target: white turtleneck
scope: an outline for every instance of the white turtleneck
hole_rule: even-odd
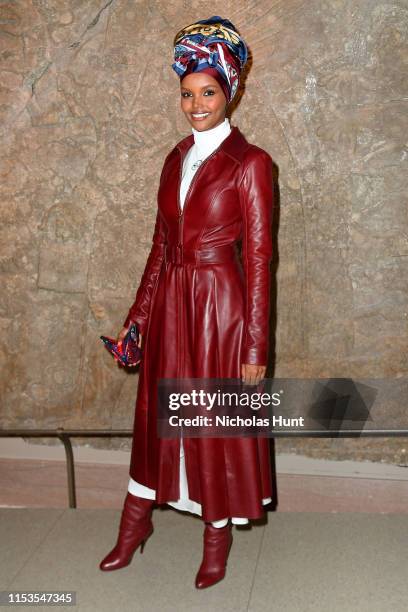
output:
[[[229,119],[226,117],[222,123],[213,128],[201,132],[192,127],[192,132],[194,136],[194,143],[188,151],[184,160],[182,172],[182,177],[180,189],[180,203],[182,209],[184,206],[185,198],[191,181],[198,167],[198,163],[194,168],[193,166],[197,161],[206,159],[221,143],[229,134],[231,130]]]

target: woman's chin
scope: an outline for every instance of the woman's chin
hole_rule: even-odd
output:
[[[205,130],[210,128],[212,122],[207,119],[201,120],[203,119],[190,119],[190,125],[199,131]]]
[[[220,120],[216,120],[212,117],[208,117],[204,119],[195,119],[189,116],[188,120],[190,124],[195,130],[199,131],[203,131],[211,129],[215,127],[221,123],[224,119]]]

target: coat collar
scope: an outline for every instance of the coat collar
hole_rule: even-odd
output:
[[[240,163],[243,158],[245,151],[249,145],[247,140],[237,126],[231,126],[231,133],[220,143],[219,149]],[[181,140],[175,147],[181,152],[183,158],[188,150],[194,143],[194,135],[190,133],[190,135]]]

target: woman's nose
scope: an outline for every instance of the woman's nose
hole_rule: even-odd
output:
[[[192,103],[193,110],[199,110],[202,105],[198,97],[194,97]]]

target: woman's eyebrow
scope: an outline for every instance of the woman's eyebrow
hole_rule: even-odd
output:
[[[203,86],[202,85],[201,89],[205,89],[209,87],[214,87],[215,89],[216,85],[210,84],[208,84]],[[186,90],[187,91],[191,91],[191,90],[187,88],[182,86],[181,88]]]

